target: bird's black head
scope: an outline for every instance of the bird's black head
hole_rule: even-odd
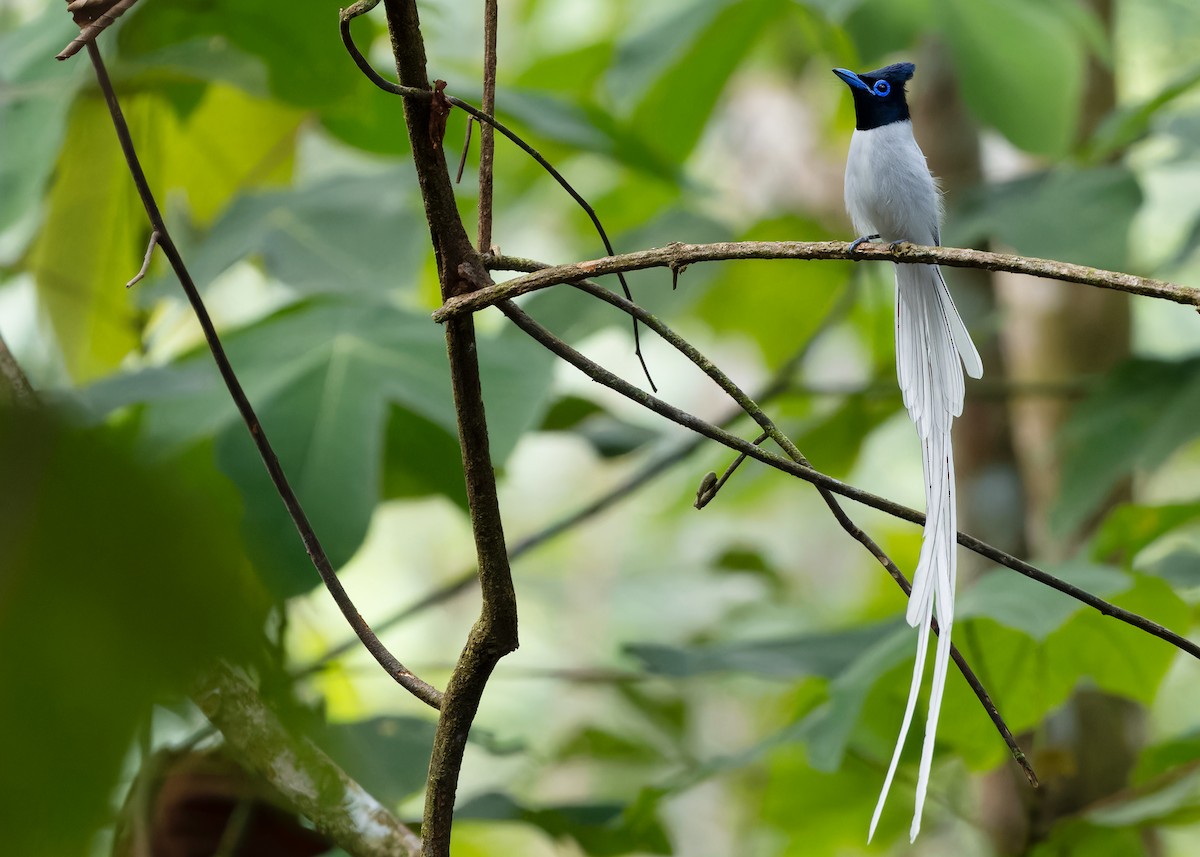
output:
[[[832,71],[850,87],[853,95],[856,113],[856,129],[868,130],[895,122],[909,119],[910,115],[905,96],[905,83],[913,77],[915,65],[907,62],[893,64],[877,70],[860,74],[839,68]]]

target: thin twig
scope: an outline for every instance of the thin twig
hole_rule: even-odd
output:
[[[250,682],[225,664],[217,664],[201,677],[192,693],[193,700],[241,760],[273,786],[284,798],[346,852],[361,857],[417,857],[422,849],[418,837],[352,779],[312,742],[289,734]]]
[[[588,261],[546,268],[449,301],[433,314],[439,322],[464,312],[475,312],[484,307],[534,291],[590,277],[658,267],[728,260],[812,260],[887,261],[922,264],[934,263],[948,266],[1012,272],[1076,283],[1162,299],[1200,308],[1200,289],[1119,272],[1108,271],[1056,261],[958,248],[901,245],[893,249],[886,245],[863,245],[851,253],[847,242],[729,242],[702,245],[676,244]],[[495,264],[496,268],[519,270],[530,260],[515,259]]]
[[[697,496],[694,505],[696,509],[703,509],[714,499],[720,490],[747,457],[745,453],[739,453],[718,479],[715,473],[707,474],[697,492]],[[763,431],[753,442],[756,447],[770,437],[769,433]]]
[[[492,115],[452,95],[446,95],[447,100],[480,122],[497,130],[531,157],[569,194],[588,216],[611,257],[615,252],[601,221],[593,208],[582,195],[578,193],[560,172],[533,147]],[[413,100],[427,100],[432,98],[432,90],[393,83],[382,77],[356,47],[350,31],[350,23],[354,18],[364,14],[378,4],[379,0],[361,0],[340,13],[340,31],[343,44],[355,63],[371,82],[384,91]],[[636,355],[652,392],[658,392],[642,353],[638,323],[635,318],[632,323]],[[622,272],[616,272],[624,294],[632,302],[632,293]]]
[[[481,124],[478,205],[478,238],[477,245],[480,253],[489,254],[492,246],[493,200],[494,136],[492,125]],[[497,61],[498,0],[484,0],[484,36],[483,85],[481,108],[483,113],[490,116],[495,114],[495,101]]]
[[[147,247],[141,267],[134,277],[126,283],[126,288],[130,288],[142,280],[145,276],[148,270],[153,254],[153,250],[157,246],[160,236],[159,232],[156,230],[151,232]]]
[[[460,183],[464,172],[472,137],[472,130],[474,123],[473,117],[468,117],[466,124],[464,141],[455,180],[456,185]]]
[[[388,651],[360,614],[339,580],[334,569],[291,486],[258,418],[235,373],[197,288],[167,228],[140,163],[125,119],[97,46],[89,40],[86,46],[111,115],[112,121],[130,172],[153,230],[193,309],[218,369],[262,459],[267,471],[295,526],[313,564],[338,607],[365,647],[394,680],[419,699],[435,709],[441,704],[441,693],[415,675]]]

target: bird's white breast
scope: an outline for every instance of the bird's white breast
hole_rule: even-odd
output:
[[[913,136],[911,120],[904,120],[868,130],[856,130],[852,135],[845,176],[845,204],[859,235],[879,234],[884,242],[906,241],[928,245],[939,243],[939,228],[941,217],[941,197],[924,157]]]

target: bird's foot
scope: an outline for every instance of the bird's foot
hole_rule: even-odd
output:
[[[888,248],[889,252],[894,252],[902,245],[909,243],[906,239],[902,239],[888,243]]]
[[[848,249],[848,253],[854,253],[861,244],[872,241],[881,237],[877,232],[876,234],[866,235],[859,237],[851,243]]]

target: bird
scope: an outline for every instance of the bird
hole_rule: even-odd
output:
[[[983,363],[955,306],[939,267],[932,264],[896,264],[895,343],[898,380],[904,404],[920,438],[925,486],[926,522],[906,614],[907,623],[918,630],[917,652],[909,695],[897,743],[869,828],[868,841],[874,836],[913,717],[922,681],[932,621],[936,615],[939,633],[909,841],[914,841],[919,832],[948,667],[955,598],[957,515],[951,425],[964,406],[964,369],[971,378],[982,377]],[[851,252],[864,242],[878,240],[894,246],[904,243],[939,246],[943,210],[940,190],[914,137],[905,88],[915,71],[914,63],[902,62],[859,74],[843,68],[832,69],[853,94],[856,122],[847,157],[844,192],[846,208],[859,237],[850,246]]]

